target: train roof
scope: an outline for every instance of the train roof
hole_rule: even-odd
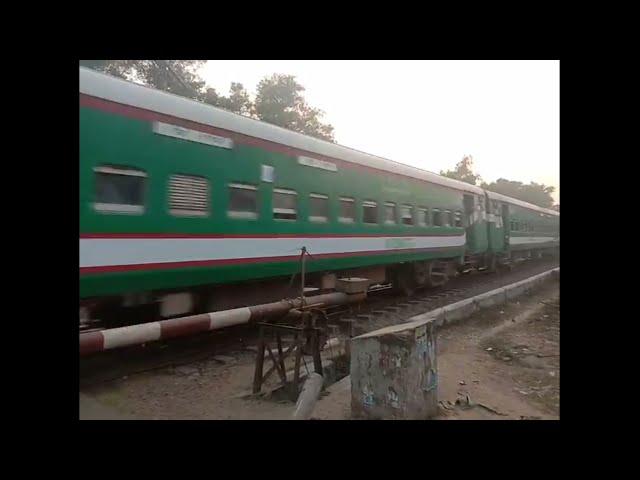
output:
[[[277,143],[309,152],[429,182],[458,190],[470,192],[482,195],[485,190],[479,187],[424,170],[302,134],[200,102],[112,76],[84,67],[80,67],[80,93],[119,103],[149,110]],[[557,211],[542,208],[535,205],[492,192],[488,192],[490,198],[521,206],[552,215],[560,215]]]
[[[544,213],[553,216],[558,216],[561,214],[559,212],[554,210],[541,207],[530,203],[501,194],[493,192],[486,190],[488,197],[493,200],[496,200],[515,205],[542,213]]]

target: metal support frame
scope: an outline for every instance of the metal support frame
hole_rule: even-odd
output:
[[[315,373],[323,376],[323,370],[320,350],[324,342],[324,330],[316,323],[319,316],[326,323],[328,318],[323,308],[323,303],[308,305],[305,296],[306,256],[313,257],[304,245],[301,249],[300,262],[300,273],[301,277],[300,290],[300,307],[289,310],[289,315],[302,320],[301,327],[279,324],[259,322],[260,332],[253,384],[253,395],[260,393],[265,382],[273,372],[277,371],[281,381],[282,387],[287,388],[289,384],[286,374],[285,360],[288,355],[295,351],[295,363],[293,380],[290,386],[290,393],[293,398],[297,398],[299,392],[300,374],[300,364],[304,354],[310,354],[313,359]],[[282,346],[282,334],[293,334],[293,341],[287,350],[283,353]],[[277,348],[277,358],[273,352],[270,345],[266,339],[269,333],[271,338],[275,337]],[[273,365],[264,373],[265,349]],[[295,277],[295,273],[291,279],[291,285]]]
[[[305,320],[303,327],[297,327],[286,325],[263,323],[257,323],[260,327],[260,332],[253,384],[253,394],[260,393],[264,384],[274,371],[277,371],[283,387],[290,385],[292,395],[297,398],[300,381],[300,366],[305,347],[305,340],[309,346],[314,365],[314,371],[319,374],[323,374],[320,350],[320,343],[321,329],[311,325],[310,320],[311,316],[310,312],[303,312]],[[295,352],[295,365],[293,381],[289,384],[286,374],[285,359],[293,352]],[[293,335],[293,341],[285,352],[282,348],[282,337],[288,334]],[[274,353],[268,341],[267,336],[275,337],[277,349],[277,357]],[[265,349],[273,365],[264,373]]]

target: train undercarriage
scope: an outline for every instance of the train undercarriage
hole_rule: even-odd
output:
[[[188,289],[135,293],[117,296],[83,299],[80,303],[80,332],[90,331],[94,329],[111,328],[189,315],[230,309],[265,303],[300,296],[300,273],[290,277],[232,284],[200,286]],[[443,287],[451,278],[469,273],[474,270],[494,273],[503,268],[511,269],[520,262],[560,254],[557,248],[512,251],[505,255],[488,254],[444,259],[409,262],[383,266],[367,267],[337,272],[321,272],[307,273],[304,280],[305,294],[317,294],[335,291],[338,278],[362,278],[368,280],[369,290],[392,289],[404,295],[411,296],[419,289]]]

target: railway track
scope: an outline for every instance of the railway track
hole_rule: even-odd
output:
[[[539,259],[522,263],[512,270],[493,274],[477,271],[455,277],[445,286],[415,292],[411,297],[400,295],[387,288],[381,288],[369,293],[366,303],[347,307],[337,306],[326,309],[329,320],[330,336],[341,336],[356,335],[402,321],[407,318],[520,280],[557,266],[558,260]],[[105,352],[80,360],[80,388],[87,387],[150,371],[173,367],[179,367],[211,359],[225,363],[225,359],[255,354],[255,346],[258,341],[259,331],[254,326],[248,324],[229,327],[192,336]]]

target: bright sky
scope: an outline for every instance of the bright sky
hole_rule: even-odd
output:
[[[274,73],[293,74],[306,90],[304,95],[310,105],[325,111],[324,120],[334,126],[336,140],[339,144],[438,173],[442,169],[452,169],[465,154],[473,155],[475,170],[486,181],[493,181],[500,177],[525,182],[533,181],[556,187],[555,200],[559,203],[559,61],[250,61],[210,60],[199,71],[203,78],[220,93],[227,94],[231,81],[241,82],[253,97],[258,82],[265,76]]]

